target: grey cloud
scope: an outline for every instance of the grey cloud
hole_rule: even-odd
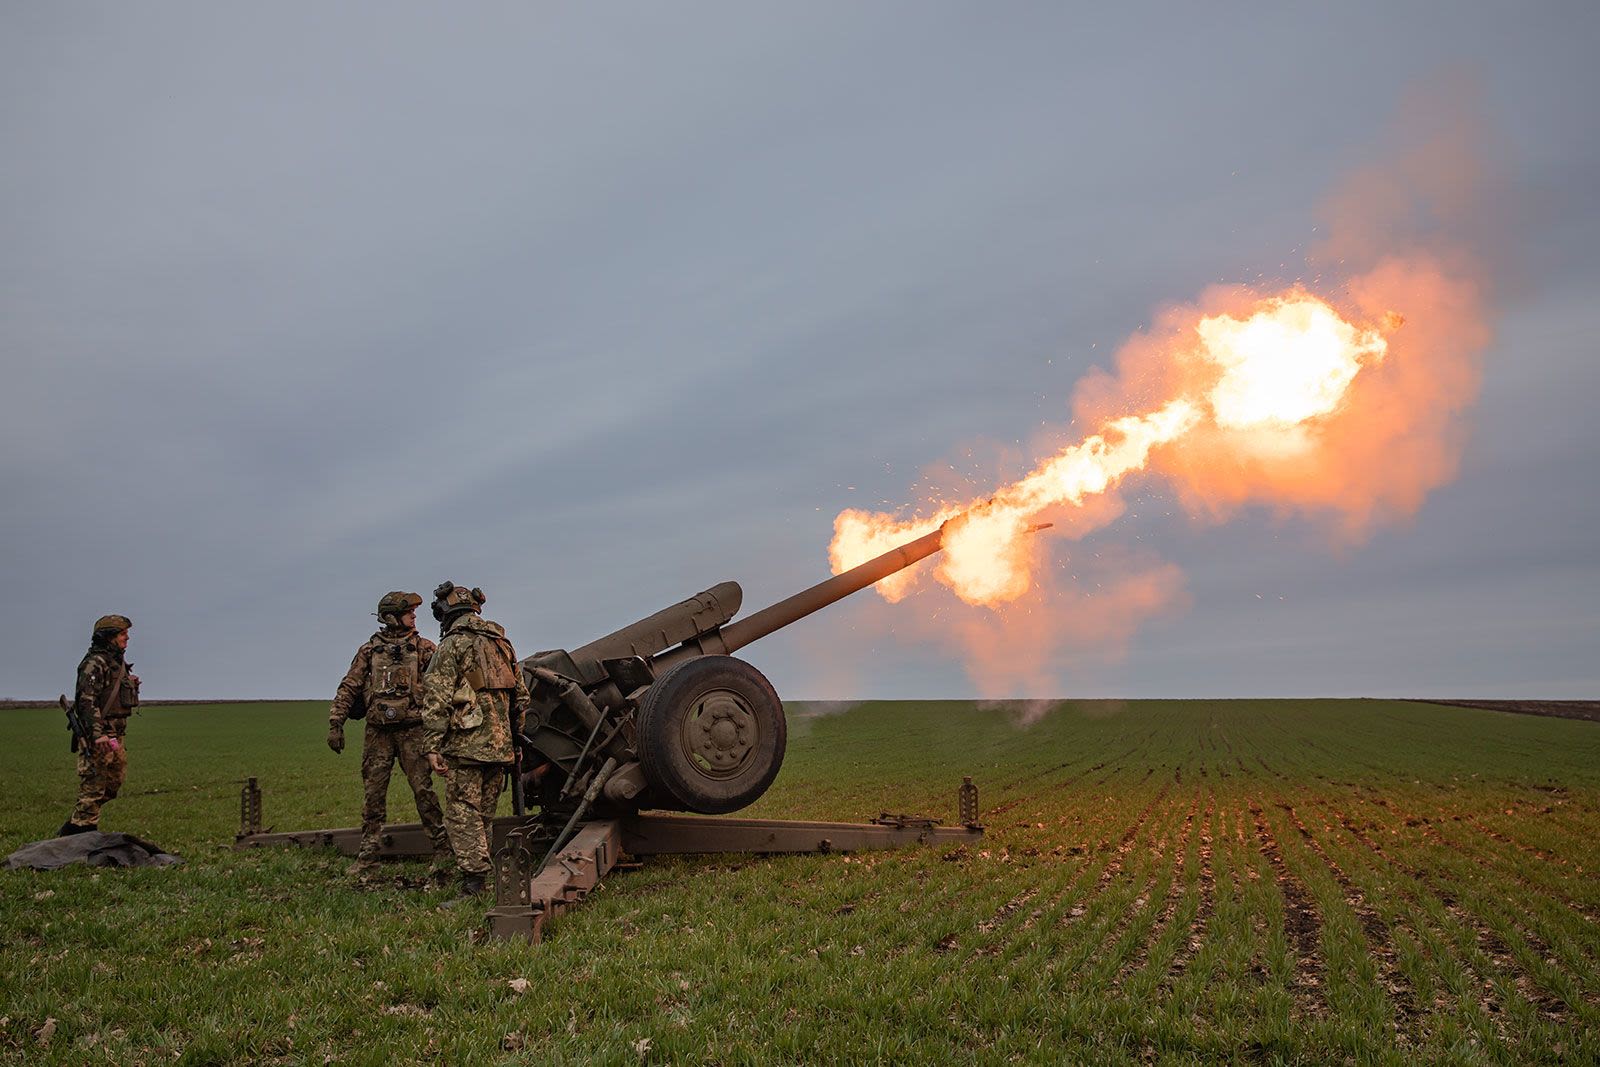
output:
[[[1333,558],[1314,534],[1256,517],[1201,532],[1152,504],[1098,536],[1142,543],[1184,566],[1194,605],[1141,633],[1127,660],[1059,683],[1117,693],[1407,691],[1433,683],[1535,695],[1593,696],[1594,508],[1584,486],[1595,451],[1595,201],[1590,7],[1365,9],[1223,13],[1177,5],[1132,11],[915,5],[473,8],[11,7],[0,18],[0,350],[7,385],[0,422],[1,576],[14,608],[0,624],[0,695],[41,695],[66,685],[89,619],[112,609],[136,616],[135,656],[154,696],[310,696],[330,692],[381,591],[451,578],[481,584],[523,648],[575,643],[727,576],[743,580],[752,608],[823,576],[825,544],[838,508],[906,500],[923,467],[951,462],[986,477],[994,441],[1018,453],[1038,429],[1065,421],[1071,386],[1157,308],[1215,282],[1296,276],[1323,191],[1363,156],[1405,86],[1444,65],[1475,68],[1509,150],[1507,198],[1520,206],[1519,282],[1493,351],[1462,474],[1410,526]],[[852,647],[853,605],[751,650],[787,694],[821,698],[972,693],[947,654],[887,638]],[[1371,621],[1394,616],[1417,624],[1405,650],[1384,647]],[[1268,622],[1252,594],[1288,590]],[[843,664],[857,689],[828,689]]]

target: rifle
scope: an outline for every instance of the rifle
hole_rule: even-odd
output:
[[[86,749],[91,745],[92,740],[77,714],[75,702],[69,702],[63,693],[59,698],[59,703],[66,716],[68,728],[71,734],[70,752],[77,753],[81,747]]]
[[[509,772],[511,776],[511,788],[514,814],[518,816],[526,815],[526,801],[523,777],[523,753],[521,743],[514,739],[513,747],[514,757]]]
[[[511,776],[511,789],[514,814],[518,816],[526,815],[526,795],[523,777],[524,761],[524,746],[526,739],[522,732],[526,713],[512,723],[512,738],[513,760],[509,772]]]

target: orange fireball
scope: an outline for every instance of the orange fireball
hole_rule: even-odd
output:
[[[949,522],[934,576],[969,604],[996,606],[1021,598],[1031,587],[1036,540],[1026,535],[1038,515],[1051,507],[1082,506],[1088,498],[1108,491],[1128,475],[1144,470],[1157,448],[1180,449],[1186,437],[1203,427],[1239,436],[1252,452],[1291,452],[1309,448],[1305,427],[1337,415],[1356,376],[1384,358],[1389,346],[1382,330],[1350,323],[1326,302],[1300,289],[1254,299],[1244,314],[1196,312],[1191,326],[1179,334],[1166,356],[1180,393],[1147,411],[1111,419],[1099,432],[1061,449],[1019,480],[998,488],[990,499],[940,507],[928,514],[907,519],[850,509],[837,516],[829,560],[836,574]],[[905,597],[918,578],[915,569],[879,582],[879,592],[892,602]],[[1394,316],[1383,324],[1392,329],[1400,321]]]

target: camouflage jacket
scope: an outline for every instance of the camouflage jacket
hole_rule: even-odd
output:
[[[513,758],[512,732],[518,728],[532,701],[525,681],[516,664],[515,652],[498,624],[464,612],[444,635],[423,682],[424,700],[424,752],[435,752],[454,759],[485,763],[510,763]]]
[[[110,691],[125,663],[122,649],[95,644],[89,649],[79,664],[75,693],[75,709],[80,721],[86,725],[93,737],[106,736],[121,737],[125,735],[127,719],[138,705],[138,678],[129,671],[125,674],[119,695],[112,696]]]
[[[349,718],[352,710],[362,706],[371,674],[373,651],[403,643],[408,644],[415,643],[419,677],[427,671],[436,649],[435,644],[413,629],[407,630],[385,627],[376,633],[357,650],[347,673],[340,683],[330,708],[330,725],[341,725]],[[419,714],[422,704],[421,693],[419,688],[412,690],[412,702]]]

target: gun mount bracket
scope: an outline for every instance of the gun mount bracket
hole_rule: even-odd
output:
[[[240,803],[240,828],[236,837],[237,842],[249,836],[262,833],[262,796],[256,776],[247,777],[245,784],[241,790]]]

